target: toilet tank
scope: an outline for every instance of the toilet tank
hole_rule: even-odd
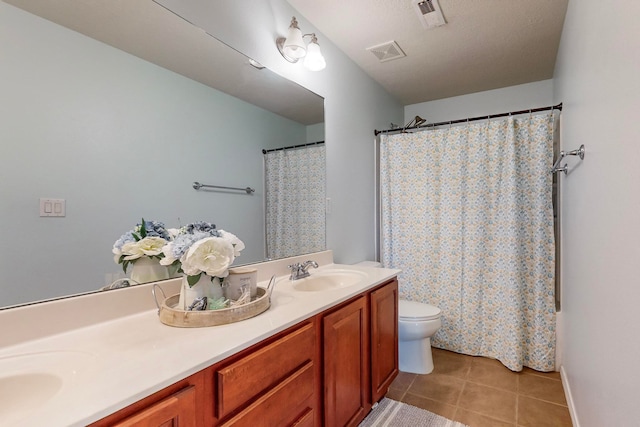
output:
[[[371,267],[380,268],[382,267],[381,263],[374,261],[362,261],[355,264],[354,265],[365,267]]]

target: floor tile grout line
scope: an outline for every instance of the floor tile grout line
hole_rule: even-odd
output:
[[[517,401],[518,397],[517,393],[514,393],[508,390],[493,387],[489,387],[497,390],[507,392],[511,394],[515,394],[516,401],[515,414],[515,421],[512,423],[502,419],[496,417],[491,415],[487,415],[476,411],[470,411],[483,416],[484,416],[493,420],[496,420],[502,423],[508,423],[514,425],[512,426],[516,426],[517,422]],[[478,384],[471,381],[468,381],[473,384]]]
[[[459,407],[460,401],[466,385],[467,383],[467,381],[464,381],[462,385],[462,387],[459,394],[455,405],[457,409]]]
[[[568,408],[568,405],[563,404],[535,397],[521,393],[518,393],[519,396],[542,402],[551,404],[557,406]]]
[[[509,392],[507,393],[517,394],[517,391],[515,391],[495,386],[490,385],[483,383],[471,380],[466,380],[466,382],[470,382],[469,383],[486,387],[500,391]]]
[[[401,401],[404,401],[404,399],[409,392],[409,391],[411,387],[418,377],[417,374],[412,374],[412,378],[411,380],[404,391],[401,396]]]
[[[432,397],[425,396],[421,394],[413,393],[408,390],[405,394],[406,397],[406,395],[410,395],[419,398],[435,402],[441,404],[447,405],[449,406],[456,407],[456,404],[436,399]]]
[[[517,373],[523,376],[531,376],[542,379],[552,381],[561,383],[562,381],[561,379],[551,378],[545,376],[527,373]]]
[[[466,412],[472,413],[489,419],[492,420],[497,421],[501,423],[506,423],[515,426],[517,425],[517,421],[512,423],[513,422],[506,421],[502,419],[494,417],[494,416],[487,415],[483,413],[476,411],[468,409],[462,408],[458,408]]]
[[[515,407],[516,423],[515,421],[516,426],[518,425],[519,421],[519,406],[520,394],[518,393],[516,393],[516,402]]]

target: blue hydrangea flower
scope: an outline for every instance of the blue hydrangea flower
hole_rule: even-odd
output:
[[[121,251],[123,245],[127,243],[135,241],[135,239],[133,236],[133,231],[128,231],[119,238],[114,244],[114,249],[116,249],[119,251]]]
[[[192,234],[180,234],[176,237],[172,243],[171,248],[171,257],[174,259],[180,259],[184,253],[186,253],[193,244],[197,241],[206,238],[211,237],[211,234],[207,232],[196,232]]]
[[[164,223],[157,221],[145,221],[146,236],[151,237],[158,237],[162,238],[166,240],[170,240],[170,236],[168,232],[165,227]]]
[[[221,237],[216,228],[215,224],[210,223],[202,221],[198,221],[185,226],[184,229],[185,233],[192,234],[198,232],[205,232],[210,234],[210,236]]]

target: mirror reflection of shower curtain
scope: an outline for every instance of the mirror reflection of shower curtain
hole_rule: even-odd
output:
[[[268,259],[273,259],[320,251],[326,249],[325,225],[325,148],[322,144],[292,149],[270,151],[264,154],[265,181],[266,254]]]

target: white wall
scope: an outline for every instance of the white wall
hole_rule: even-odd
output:
[[[487,91],[404,106],[404,123],[396,123],[402,127],[417,115],[431,123],[497,114],[513,111],[519,111],[534,108],[550,106],[553,102],[553,80],[548,80]]]
[[[264,259],[263,176],[261,149],[304,143],[307,137],[306,127],[205,86],[106,45],[0,2],[0,101],[0,145],[0,187],[2,194],[0,209],[3,243],[0,247],[0,306],[83,292],[104,286],[122,269],[112,261],[111,247],[116,239],[143,218],[163,221],[172,228],[197,220],[206,220],[238,235],[247,245],[238,262],[254,262]],[[64,218],[39,218],[39,197],[66,198],[68,215]],[[256,188],[255,194],[194,191],[191,182]]]
[[[309,143],[317,142],[325,140],[325,128],[324,123],[319,123],[321,124],[316,124],[307,126],[306,131],[306,142]]]
[[[298,83],[325,98],[325,141],[327,160],[327,197],[332,199],[331,214],[327,215],[327,248],[333,250],[336,262],[350,263],[373,258],[375,254],[374,230],[374,130],[388,127],[389,123],[402,121],[402,106],[368,76],[284,0],[254,0],[246,2],[212,2],[208,0],[159,0],[164,5],[184,16],[214,36],[280,74]],[[315,32],[327,63],[326,69],[315,73],[307,70],[301,65],[288,63],[277,51],[275,41],[278,36],[285,36],[291,19],[295,14],[303,33]]]
[[[640,111],[640,29],[637,20],[640,15],[640,2],[628,0],[605,3],[597,0],[570,0],[567,12],[554,77],[555,99],[564,103],[562,118],[562,148],[569,151],[585,144],[587,154],[583,163],[569,158],[570,174],[563,178],[562,201],[562,246],[564,334],[564,376],[570,392],[574,414],[581,427],[622,426],[640,426],[640,323],[638,306],[640,299],[640,277],[637,269],[640,259],[640,130],[637,124]]]

